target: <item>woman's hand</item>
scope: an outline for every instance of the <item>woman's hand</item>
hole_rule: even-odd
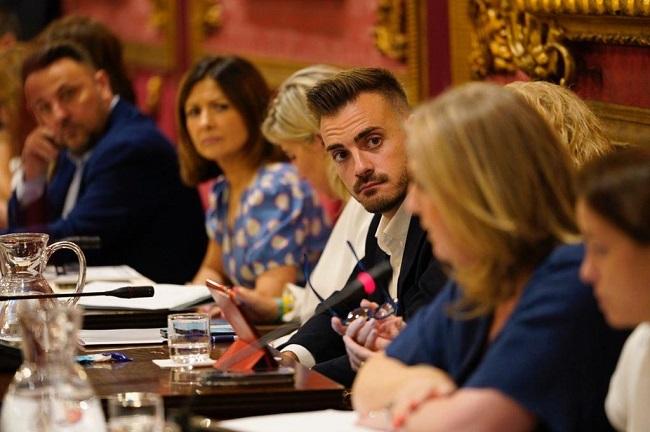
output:
[[[402,386],[396,394],[391,407],[393,426],[396,429],[401,428],[405,423],[409,415],[414,412],[426,401],[451,395],[456,389],[456,385],[446,372],[436,368],[426,367],[426,370],[423,369],[421,374],[418,374]]]
[[[212,303],[204,305],[197,307],[196,311],[199,313],[204,313],[208,314],[209,318],[212,319],[219,319],[223,318],[223,316],[221,310],[216,304]]]
[[[244,314],[252,321],[256,323],[265,323],[274,322],[278,317],[279,312],[277,303],[275,298],[261,294],[255,290],[249,289],[242,287],[233,287],[233,292],[235,301],[241,309]]]

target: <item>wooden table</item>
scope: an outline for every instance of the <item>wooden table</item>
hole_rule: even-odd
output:
[[[344,409],[343,387],[317,373],[298,365],[296,367],[296,377],[294,385],[224,387],[204,386],[200,383],[197,374],[201,369],[190,372],[177,369],[161,369],[150,360],[168,358],[167,346],[158,345],[147,347],[116,349],[128,355],[134,361],[125,363],[102,363],[85,367],[89,379],[99,397],[104,398],[115,393],[126,392],[154,392],[163,396],[166,411],[189,409],[191,413],[219,419],[284,412],[293,412],[331,408]],[[14,374],[0,374],[0,394],[4,395],[11,380]],[[226,347],[220,346],[213,350],[213,357],[217,357]]]

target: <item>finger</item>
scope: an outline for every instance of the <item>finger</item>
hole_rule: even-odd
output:
[[[379,348],[376,343],[377,339],[377,333],[376,329],[372,329],[369,334],[363,345],[364,347],[373,351],[377,351]]]
[[[366,299],[362,299],[360,303],[360,306],[369,308],[374,311],[374,310],[378,309],[379,305],[376,303]]]
[[[356,338],[356,336],[358,332],[365,324],[367,322],[365,318],[361,317],[359,317],[349,324],[346,329],[345,334],[352,338]]]
[[[349,356],[353,357],[358,365],[366,361],[372,354],[372,352],[358,344],[353,339],[346,335],[343,339],[346,346],[346,350]]]
[[[214,306],[214,303],[209,303],[211,304],[202,305],[197,307],[197,312],[200,313],[209,313]]]
[[[382,337],[378,334],[377,337],[374,343],[374,347],[375,351],[382,351],[386,349],[389,344],[393,341],[393,339],[389,339]]]
[[[208,312],[208,314],[210,317],[211,318],[223,318],[223,315],[221,309],[217,306],[213,306]]]
[[[358,343],[365,346],[369,335],[371,331],[375,328],[376,324],[376,319],[371,319],[364,323],[364,324],[358,331],[355,339],[356,339]]]
[[[403,388],[401,392],[399,392],[393,404],[392,409],[393,427],[396,429],[403,427],[405,422],[409,415],[418,409],[423,402],[430,398],[431,387],[427,384],[422,384],[418,382]]]
[[[344,341],[346,348],[346,353],[347,353],[351,368],[355,371],[358,371],[359,367],[360,367],[364,360],[359,357],[356,351],[355,347],[357,346],[356,342],[350,338],[344,335]]]
[[[331,325],[332,329],[340,335],[343,336],[346,332],[347,328],[346,327],[338,317],[332,317],[331,320]]]

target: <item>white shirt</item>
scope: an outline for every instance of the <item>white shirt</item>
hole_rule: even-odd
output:
[[[345,284],[356,263],[351,253],[347,248],[346,241],[350,241],[359,256],[365,255],[365,241],[367,233],[373,214],[366,211],[360,203],[354,199],[349,199],[336,222],[320,257],[309,278],[314,289],[324,299],[330,296],[333,292],[342,288]],[[305,323],[313,314],[320,301],[310,287],[296,287],[294,296],[295,302],[294,313],[299,318],[301,323]],[[342,253],[345,247],[346,253]]]
[[[390,297],[397,298],[397,287],[406,239],[411,216],[403,202],[391,219],[382,216],[375,234],[379,248],[389,256],[393,272],[389,290]],[[331,280],[331,274],[339,274],[339,280],[343,276],[337,288],[339,290],[343,288],[356,263],[344,240],[340,245],[334,244],[330,253],[347,260],[343,268],[336,269],[331,268],[328,275]],[[281,350],[293,352],[297,356],[300,363],[307,367],[313,367],[316,363],[313,355],[303,346],[296,344],[291,344]],[[365,238],[372,215],[371,214],[363,231],[363,239],[359,241],[364,245],[361,251],[353,241],[353,245],[360,258],[365,255]],[[360,231],[358,225],[354,224],[346,229],[352,232]],[[312,278],[312,283],[317,291],[318,288]],[[326,248],[330,245],[330,241],[327,242]],[[336,226],[342,221],[338,220]]]
[[[382,217],[375,233],[377,239],[377,243],[380,249],[389,256],[392,270],[393,268],[392,278],[388,288],[390,296],[395,299],[397,298],[397,283],[399,278],[404,250],[410,222],[411,215],[406,209],[404,201],[390,220],[382,216]]]
[[[639,325],[629,337],[624,346],[615,371],[611,379],[609,390],[605,403],[607,416],[614,427],[619,431],[636,432],[645,432],[650,431],[650,323],[645,322]]]

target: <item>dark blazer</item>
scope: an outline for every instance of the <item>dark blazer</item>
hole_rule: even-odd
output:
[[[204,214],[197,191],[181,184],[177,157],[173,147],[152,122],[129,103],[120,100],[110,114],[104,134],[98,139],[84,168],[78,198],[74,208],[64,220],[60,215],[75,169],[66,149],[59,156],[55,173],[49,182],[41,199],[23,208],[19,204],[14,193],[9,205],[9,232],[31,231],[49,233],[52,241],[72,236],[97,236],[102,240],[99,250],[85,250],[88,265],[110,265],[127,264],[157,282],[183,283],[191,279],[200,265],[207,243],[204,225]]]
[[[408,320],[418,308],[431,302],[443,286],[447,279],[438,262],[433,256],[431,247],[417,217],[413,216],[409,225],[397,288],[398,304],[398,314]],[[312,316],[287,343],[301,345],[311,352],[317,363],[314,369],[347,387],[351,386],[355,375],[350,366],[342,339],[331,327],[331,314],[327,312]],[[382,215],[376,215],[371,222],[366,238],[366,252],[362,262],[366,270],[384,260],[388,260],[388,256],[379,248],[375,233]],[[337,315],[344,318],[351,309],[357,308],[362,297],[359,296],[336,308]],[[391,278],[377,282],[383,289],[377,289],[370,299],[380,304],[386,301],[381,293],[386,292]],[[349,280],[356,278],[358,268],[351,275]]]

